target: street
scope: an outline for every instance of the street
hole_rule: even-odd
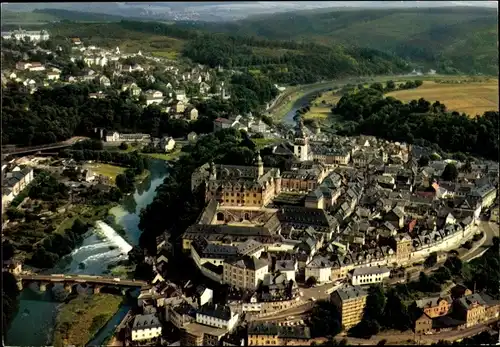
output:
[[[314,301],[310,300],[314,298],[315,300],[328,299],[330,295],[325,292],[335,286],[331,283],[309,288],[300,287],[300,290],[303,294],[300,299],[303,303],[303,305],[279,312],[274,315],[254,319],[258,321],[285,320],[289,317],[292,316],[304,318],[309,314],[305,313],[310,310],[314,305]],[[492,245],[492,240],[494,236],[499,236],[499,226],[495,223],[480,221],[477,229],[485,233],[485,237],[473,245],[473,247],[469,250],[462,248],[459,249],[459,257],[466,262],[471,260],[485,252],[486,249]],[[412,268],[408,268],[406,272],[410,273],[409,280],[417,280],[420,273],[421,268],[414,267],[412,272]],[[427,274],[435,270],[443,264],[439,263],[433,267],[423,270]],[[402,280],[400,278],[389,279],[388,284],[394,284]],[[403,279],[407,280],[409,278],[406,277]]]
[[[467,253],[460,257],[462,261],[467,262],[481,255],[485,252],[488,247],[492,246],[493,242],[492,241],[493,237],[499,236],[499,228],[498,224],[486,221],[480,221],[478,228],[486,234],[486,238],[482,244],[477,247],[475,246]]]
[[[346,335],[338,335],[335,339],[339,341],[343,339],[347,339],[349,345],[372,345],[377,343],[382,340],[386,340],[389,343],[403,343],[409,340],[414,340],[419,344],[430,344],[442,340],[455,341],[459,339],[476,335],[480,333],[488,328],[487,324],[495,323],[495,319],[489,321],[467,329],[442,332],[430,335],[415,335],[413,331],[401,332],[393,332],[381,333],[368,339],[364,339],[349,337],[344,336]]]

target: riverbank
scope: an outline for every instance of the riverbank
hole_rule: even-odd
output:
[[[34,346],[51,345],[53,340],[53,331],[58,309],[62,303],[55,299],[53,293],[56,289],[39,292],[37,285],[31,285],[23,290],[19,299],[19,310],[14,318],[5,338],[6,345],[15,346]],[[88,233],[80,246],[63,259],[53,268],[49,269],[47,273],[55,273],[100,275],[107,274],[114,277],[113,272],[126,276],[127,267],[124,263],[127,255],[121,255],[118,249],[111,250],[113,242],[99,238],[95,233]],[[132,246],[137,244],[141,233],[139,227],[140,211],[152,202],[156,194],[156,189],[164,180],[168,173],[168,169],[163,160],[149,160],[148,169],[150,173],[142,182],[136,183],[134,193],[124,196],[122,200],[109,210],[104,210],[105,215],[98,219],[105,221],[106,214],[114,215],[115,225],[125,233],[123,237]],[[109,320],[110,328],[103,328],[92,341],[97,345],[101,345],[114,331],[113,319],[119,316],[120,309],[118,313]],[[120,235],[121,231],[116,233]]]
[[[453,75],[435,75],[399,75],[364,77],[354,77],[321,82],[307,85],[303,85],[299,87],[291,87],[284,92],[280,101],[270,110],[269,114],[275,122],[280,122],[288,118],[292,112],[294,116],[296,110],[305,105],[306,100],[310,94],[320,91],[325,91],[332,88],[340,88],[347,84],[370,84],[376,82],[386,82],[390,80],[396,81],[419,80],[437,80],[441,81],[454,80],[464,80],[472,78],[466,75],[461,76]]]
[[[108,321],[118,310],[122,302],[122,298],[118,296],[109,294],[79,294],[61,307],[57,316],[53,342],[54,347],[61,347],[69,345],[83,346],[87,344],[93,337]]]

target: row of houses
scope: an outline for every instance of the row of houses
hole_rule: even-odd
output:
[[[2,206],[4,210],[7,208],[14,199],[17,196],[33,181],[34,177],[32,168],[27,166],[23,168],[16,166],[12,170],[8,170],[6,163],[2,167]]]

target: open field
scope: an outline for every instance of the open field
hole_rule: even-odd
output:
[[[95,163],[91,164],[86,164],[85,166],[91,169],[94,173],[108,177],[112,182],[114,182],[117,175],[123,173],[125,170],[125,168],[113,165],[100,163]]]
[[[121,297],[109,294],[94,294],[92,295],[80,295],[73,299],[67,304],[63,305],[58,315],[54,336],[54,346],[64,346],[71,345],[82,346],[86,345],[96,332],[103,327],[106,323],[117,311],[122,301]]]
[[[151,54],[155,57],[164,58],[174,60],[178,57],[180,53],[177,51],[155,51]]]
[[[180,156],[186,154],[181,151],[181,148],[175,148],[172,152],[168,153],[141,153],[141,155],[147,156],[154,159],[158,159],[167,161],[176,159]]]
[[[281,142],[281,140],[279,139],[272,139],[258,138],[254,138],[252,139],[251,139],[259,150],[265,147],[273,144],[277,144]]]
[[[312,119],[323,120],[327,118],[331,113],[331,108],[340,100],[340,96],[336,95],[334,91],[330,91],[322,93],[321,97],[316,99],[311,103],[311,107],[310,111],[305,114],[303,118],[306,119]]]
[[[392,96],[406,102],[416,99],[423,98],[431,102],[438,101],[445,104],[450,111],[463,112],[473,117],[478,114],[481,115],[486,111],[495,110],[499,110],[499,100],[498,93],[499,91],[497,79],[489,79],[488,81],[480,82],[468,82],[457,84],[436,83],[432,81],[424,81],[423,85],[416,89],[391,92],[386,96]]]

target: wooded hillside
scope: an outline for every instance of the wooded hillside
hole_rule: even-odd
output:
[[[352,46],[372,48],[396,55],[426,69],[432,68],[447,73],[459,72],[470,73],[498,74],[498,57],[497,44],[498,34],[496,9],[469,7],[444,8],[339,10],[327,9],[262,16],[231,23],[196,23],[189,26],[211,31],[281,40],[311,41],[328,45],[336,43]]]

